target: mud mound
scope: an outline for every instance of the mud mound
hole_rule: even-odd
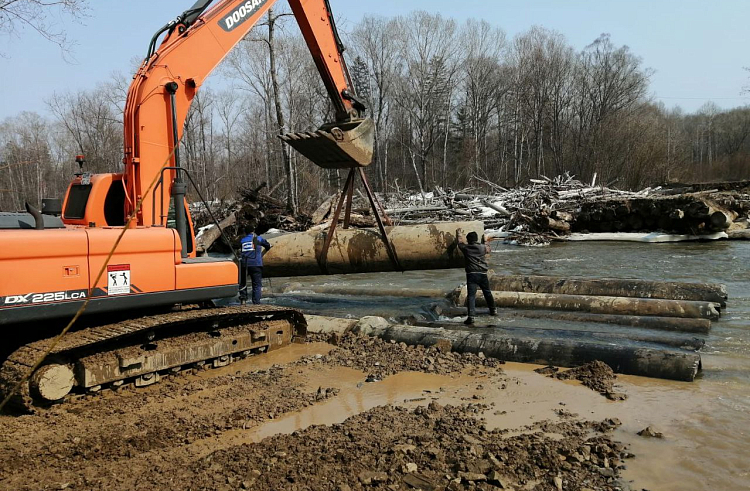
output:
[[[604,434],[590,436],[595,425],[587,423],[544,423],[519,435],[506,436],[500,431],[487,431],[475,414],[485,409],[482,405],[443,406],[433,403],[426,407],[419,407],[412,411],[396,407],[379,407],[353,417],[338,425],[310,427],[290,435],[278,435],[257,443],[219,451],[197,462],[193,471],[194,489],[315,490],[394,489],[452,490],[473,489],[575,489],[588,488],[600,490],[614,490],[624,448]]]
[[[558,380],[579,380],[583,385],[603,394],[612,392],[613,387],[616,376],[610,367],[606,364],[600,361],[593,361],[593,362],[562,372],[553,374]]]
[[[364,336],[349,333],[337,340],[337,348],[319,360],[327,365],[351,367],[367,372],[371,377],[380,380],[390,375],[405,371],[416,371],[439,374],[457,373],[469,368],[487,368],[496,369],[495,373],[503,373],[499,367],[505,362],[471,353],[461,353],[451,352],[449,343],[438,347],[410,346],[403,343],[388,342],[379,338]],[[308,359],[301,363],[310,363]]]
[[[614,383],[616,376],[610,367],[606,364],[600,361],[595,361],[563,372],[560,372],[558,367],[550,366],[534,369],[536,373],[561,380],[579,380],[583,385],[592,389],[611,400],[615,401],[619,401],[627,399],[627,395],[621,392],[617,392],[613,391]]]

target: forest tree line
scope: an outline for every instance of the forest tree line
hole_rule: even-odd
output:
[[[364,100],[376,125],[375,157],[367,172],[375,189],[384,192],[407,189],[428,191],[439,185],[446,188],[484,187],[487,181],[510,187],[534,178],[569,172],[588,182],[597,174],[597,182],[632,189],[669,181],[737,180],[750,178],[750,105],[723,111],[710,101],[691,115],[655,102],[648,93],[651,72],[634,52],[604,34],[579,52],[559,33],[536,26],[510,40],[501,29],[483,21],[469,20],[462,24],[443,16],[419,11],[403,17],[366,16],[345,34],[346,56],[357,95]],[[292,18],[281,11],[272,11],[225,60],[219,70],[224,88],[201,90],[191,106],[182,141],[182,159],[207,199],[231,199],[239,188],[267,184],[270,193],[286,200],[290,208],[312,208],[342,185],[345,174],[320,169],[281,143],[278,133],[313,130],[332,118],[332,109],[316,69]],[[37,205],[42,197],[61,197],[76,167],[74,155],[85,154],[89,171],[118,172],[122,167],[122,109],[130,77],[114,76],[94,88],[55,94],[47,100],[48,115],[26,112],[0,121],[0,211],[23,209],[24,200]]]

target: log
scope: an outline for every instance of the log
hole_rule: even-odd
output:
[[[507,275],[489,274],[490,289],[498,291],[514,291],[532,293],[540,293],[647,298],[716,302],[725,308],[728,295],[725,286],[720,284],[713,284],[678,282],[665,282],[630,279],[613,279],[609,278],[599,279],[569,278],[551,276]]]
[[[403,342],[409,345],[432,346],[439,342],[450,342],[454,351],[461,352],[479,353],[505,361],[542,364],[566,367],[575,367],[597,360],[607,364],[617,373],[684,381],[693,381],[701,366],[701,359],[698,353],[674,349],[645,347],[641,345],[614,344],[609,342],[586,341],[567,337],[557,338],[541,334],[533,336],[517,335],[503,335],[456,330],[449,330],[415,326],[389,325],[385,319],[362,318],[352,331],[365,335],[376,336],[387,341]]]
[[[474,195],[463,193],[456,193],[453,197],[454,200],[459,201],[470,201],[475,199],[477,197]]]
[[[520,318],[543,319],[572,322],[580,322],[617,325],[631,327],[662,331],[706,334],[710,331],[711,323],[709,319],[644,316],[606,314],[597,314],[582,312],[536,311],[510,311],[500,310],[498,314],[500,319],[507,318]],[[467,315],[467,309],[463,307],[444,308],[436,305],[432,310],[437,316],[456,317]]]
[[[482,203],[487,207],[497,212],[501,215],[506,217],[510,217],[512,214],[506,209],[502,206],[491,202],[488,200],[482,200]]]
[[[236,221],[236,212],[232,212],[225,218],[219,222],[219,227],[217,227],[215,223],[209,226],[196,236],[195,240],[197,253],[202,254],[206,252],[213,244],[217,240],[221,237],[221,232],[228,227],[235,225]]]
[[[548,327],[509,326],[493,320],[486,324],[477,324],[473,328],[485,328],[492,329],[493,334],[512,336],[518,335],[533,336],[540,334],[562,338],[569,337],[576,339],[615,342],[623,340],[656,344],[695,351],[701,349],[705,344],[705,340],[695,337],[677,334],[656,333],[640,330],[627,329],[620,331],[607,331],[583,328],[575,328],[571,329]],[[415,320],[408,324],[424,327],[454,329],[464,326],[450,322]]]
[[[720,304],[711,302],[676,300],[652,299],[606,296],[571,295],[559,294],[493,291],[493,297],[497,306],[502,308],[540,309],[572,311],[605,314],[655,316],[690,318],[701,318],[713,320],[718,320],[720,316]],[[458,292],[456,305],[466,305],[467,294],[465,285]],[[487,306],[482,295],[477,295],[477,306]]]
[[[573,222],[575,218],[573,214],[569,212],[558,210],[557,210],[552,213],[553,218],[567,222]]]
[[[691,241],[698,241],[717,240],[731,238],[726,232],[717,232],[705,235],[671,234],[657,233],[659,232],[645,233],[622,232],[606,233],[573,233],[564,238],[569,241],[579,242],[590,241],[616,241],[629,242],[652,243],[665,243]]]
[[[542,227],[566,233],[571,231],[571,224],[565,221],[559,220],[554,219],[550,217],[540,217],[541,225]]]
[[[712,230],[721,231],[728,229],[736,217],[736,213],[732,213],[720,210],[718,210],[713,212],[710,216],[709,220],[710,226]]]
[[[691,218],[698,219],[704,219],[710,215],[710,209],[709,205],[699,199],[688,204],[685,211],[687,216]]]
[[[728,237],[731,239],[746,240],[750,240],[750,229],[742,229],[738,230],[733,230],[728,232]]]
[[[325,200],[315,211],[312,215],[311,219],[313,224],[318,224],[322,222],[327,218],[331,211],[331,209],[339,197],[339,194],[334,194]]]
[[[328,231],[320,231],[289,234],[270,239],[273,248],[264,256],[264,277],[273,277],[380,272],[397,270],[391,261],[378,229],[337,229],[330,246],[327,259],[323,257],[323,248]],[[481,221],[438,223],[419,225],[386,227],[386,232],[395,250],[402,270],[446,269],[464,267],[464,258],[457,246],[456,229],[462,229],[467,233],[473,231],[481,236],[485,231]]]
[[[447,206],[442,205],[440,206],[419,206],[399,208],[388,209],[384,210],[387,215],[393,215],[411,213],[420,213],[441,211],[450,210]]]
[[[363,227],[361,228],[370,227],[374,227],[376,224],[374,217],[370,216],[366,216],[359,214],[355,213],[351,213],[350,218],[350,225],[356,227]],[[338,222],[343,222],[344,220],[343,213]]]

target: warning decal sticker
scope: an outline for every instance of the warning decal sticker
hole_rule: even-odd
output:
[[[117,295],[130,293],[131,278],[130,277],[130,264],[125,264],[123,265],[108,265],[107,270],[107,291],[108,295]]]

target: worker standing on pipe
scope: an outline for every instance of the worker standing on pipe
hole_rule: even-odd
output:
[[[241,263],[242,270],[246,272],[246,276],[241,293],[241,297],[243,301],[247,299],[247,276],[250,277],[252,288],[252,304],[260,304],[262,288],[263,254],[271,248],[271,244],[267,240],[260,236],[255,234],[255,229],[253,225],[248,225],[245,229],[246,236],[240,240]]]
[[[496,315],[496,310],[493,296],[490,288],[487,274],[488,268],[486,257],[491,251],[489,243],[492,239],[483,235],[483,242],[480,243],[476,232],[469,232],[464,239],[463,231],[458,230],[457,233],[458,246],[465,258],[465,266],[468,296],[467,300],[468,306],[468,315],[464,325],[470,325],[474,324],[474,317],[476,313],[476,296],[477,290],[479,287],[482,291],[491,315]]]

